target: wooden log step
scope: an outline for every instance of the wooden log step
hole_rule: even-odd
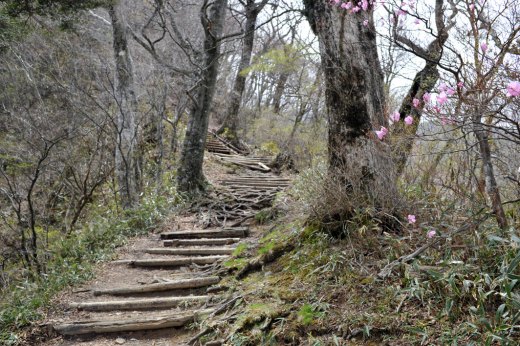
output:
[[[254,176],[246,177],[235,177],[227,179],[226,179],[220,181],[267,181],[269,182],[274,181],[279,182],[277,181],[286,182],[291,182],[291,179],[287,178],[275,177],[270,177]]]
[[[240,238],[247,237],[249,232],[248,228],[225,228],[221,230],[202,230],[186,231],[182,231],[166,232],[161,234],[161,239],[174,239],[213,238]]]
[[[180,314],[176,313],[163,316],[153,316],[124,319],[90,320],[84,321],[77,321],[55,325],[54,329],[62,335],[78,335],[96,333],[126,332],[131,331],[152,330],[183,326],[194,321],[201,315],[210,313],[214,310],[206,309]]]
[[[164,247],[181,246],[187,246],[208,245],[216,245],[214,246],[222,245],[227,245],[237,243],[240,241],[240,238],[203,238],[199,239],[180,239],[164,240]]]
[[[205,287],[213,285],[219,282],[220,278],[216,276],[211,276],[207,277],[203,277],[190,279],[181,279],[158,283],[141,285],[127,286],[104,289],[94,290],[93,293],[95,296],[104,295],[126,295],[140,293],[160,292],[181,289],[188,289]]]
[[[222,185],[227,186],[232,185],[249,186],[270,187],[286,187],[290,185],[290,183],[286,182],[259,182],[253,181],[255,182],[241,181],[232,181],[230,182],[223,182]]]
[[[133,260],[128,264],[138,267],[173,267],[184,266],[192,264],[200,264],[198,265],[207,264],[212,264],[221,260],[228,258],[228,256],[202,256],[198,257],[192,256],[194,257],[185,257],[169,259],[149,259]]]
[[[92,302],[72,303],[68,305],[72,308],[76,308],[80,310],[91,311],[102,311],[125,310],[152,309],[164,309],[171,308],[186,304],[197,302],[204,302],[209,300],[213,296],[206,295],[202,296],[169,297],[138,299],[118,300],[106,301]]]
[[[143,251],[150,254],[171,255],[209,255],[207,256],[216,255],[228,255],[233,254],[234,248],[226,247],[219,247],[221,248],[213,247],[205,247],[201,248],[148,248]]]

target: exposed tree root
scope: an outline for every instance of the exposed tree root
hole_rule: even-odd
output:
[[[266,264],[270,263],[274,261],[286,253],[293,250],[296,246],[292,243],[288,242],[281,245],[273,248],[273,249],[259,258],[256,258],[251,261],[247,263],[247,265],[238,272],[236,276],[237,279],[241,279],[248,275],[249,273],[260,269]]]

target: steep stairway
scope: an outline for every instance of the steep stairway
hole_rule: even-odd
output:
[[[269,174],[268,158],[243,156],[231,146],[209,132],[207,150],[218,159],[227,163],[248,168],[252,173],[231,174],[217,181],[224,211],[215,228],[197,229],[193,220],[190,226],[165,232],[137,241],[129,252],[122,255],[120,259],[107,264],[105,270],[106,275],[100,277],[88,288],[73,296],[66,310],[66,316],[52,323],[53,330],[64,336],[62,345],[109,345],[114,337],[121,343],[129,338],[138,340],[131,345],[179,345],[187,343],[190,332],[180,328],[213,313],[234,298],[220,288],[218,270],[221,263],[230,257],[238,245],[248,241],[250,229],[242,226],[226,227],[231,219],[238,225],[261,209],[271,204],[277,193],[290,186],[291,180]],[[152,335],[141,336],[141,340],[133,338],[138,333],[147,333],[154,330],[165,330],[173,332],[159,340]],[[104,339],[96,339],[96,335],[102,335]]]

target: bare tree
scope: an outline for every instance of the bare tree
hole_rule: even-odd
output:
[[[137,100],[134,88],[134,74],[133,65],[128,46],[126,24],[121,9],[121,5],[119,1],[109,7],[109,11],[113,32],[113,42],[114,56],[116,64],[116,78],[115,95],[118,108],[116,116],[116,128],[117,144],[115,154],[115,170],[122,206],[126,209],[136,206],[138,199],[139,176],[140,176],[137,153],[137,125],[136,121],[137,111]]]
[[[204,57],[202,62],[203,66],[195,96],[193,97],[191,111],[178,170],[178,175],[177,180],[179,189],[184,192],[193,193],[199,192],[205,190],[205,180],[202,169],[206,139],[209,121],[209,113],[215,89],[218,71],[220,52],[220,47],[222,36],[225,13],[227,5],[227,0],[216,0],[212,2],[205,0],[201,10],[201,23],[204,29],[205,36],[204,43]]]

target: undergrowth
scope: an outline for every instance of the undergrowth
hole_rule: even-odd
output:
[[[16,283],[2,292],[2,303],[0,307],[0,345],[15,345],[21,343],[30,332],[29,328],[44,317],[54,295],[64,288],[84,282],[92,277],[94,264],[111,259],[115,249],[125,244],[129,238],[146,234],[157,225],[162,218],[178,200],[172,200],[163,196],[144,197],[139,207],[129,212],[117,212],[101,208],[92,215],[89,222],[85,223],[82,229],[70,235],[56,239],[51,249],[52,257],[46,265],[46,271],[42,276]]]

